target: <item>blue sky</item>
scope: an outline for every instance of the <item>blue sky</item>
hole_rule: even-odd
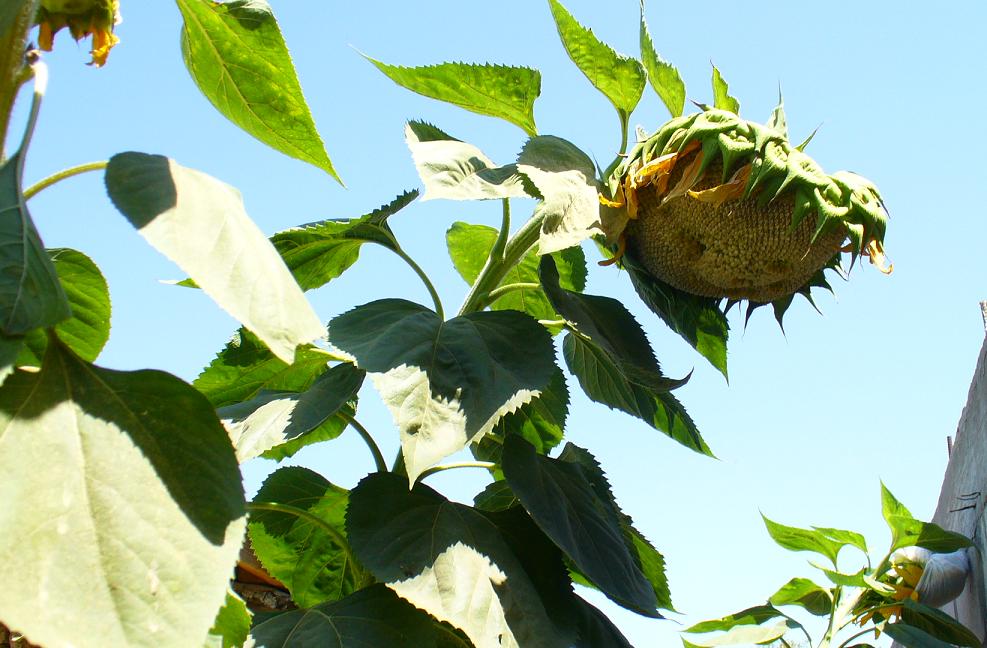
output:
[[[767,310],[756,313],[745,331],[741,318],[732,320],[730,384],[639,303],[626,276],[615,269],[592,267],[587,292],[620,298],[643,324],[668,375],[694,375],[679,393],[719,460],[696,456],[640,422],[576,395],[571,409],[569,439],[593,452],[607,471],[619,502],[666,557],[673,598],[686,623],[731,612],[762,601],[793,575],[811,575],[805,557],[776,548],[764,530],[758,511],[787,524],[844,527],[864,532],[878,553],[888,544],[879,506],[879,478],[920,518],[932,516],[946,462],[946,436],[954,433],[984,333],[976,302],[987,297],[980,251],[987,234],[980,191],[986,186],[976,120],[985,101],[982,33],[987,6],[970,0],[937,7],[891,3],[650,3],[646,12],[658,50],[681,69],[691,99],[709,101],[710,60],[720,68],[748,119],[766,120],[782,87],[793,140],[822,125],[808,152],[829,172],[848,168],[876,182],[892,214],[885,246],[896,272],[887,278],[868,266],[855,268],[848,284],[834,279],[835,296],[817,294],[823,317],[801,300],[789,311],[784,336]],[[564,55],[546,3],[514,0],[495,3],[273,2],[303,86],[345,190],[319,171],[267,149],[214,112],[184,71],[179,48],[180,15],[172,2],[123,0],[122,41],[103,70],[86,67],[88,48],[61,34],[49,62],[52,82],[26,169],[29,183],[61,168],[131,150],[165,154],[240,188],[251,215],[267,233],[323,218],[356,217],[419,184],[401,132],[407,119],[423,119],[479,147],[496,162],[511,162],[526,138],[519,128],[414,95],[381,76],[358,52],[403,66],[462,61],[526,65],[542,71],[542,94],[534,109],[539,132],[568,138],[605,165],[617,150],[619,131],[615,112]],[[32,200],[31,208],[47,247],[72,246],[94,257],[108,278],[114,304],[113,333],[99,363],[112,368],[160,368],[192,380],[237,326],[201,293],[159,283],[183,274],[149,247],[110,205],[98,174],[67,181]],[[433,276],[449,310],[459,304],[467,291],[445,254],[444,234],[453,221],[497,224],[499,204],[418,202],[391,220],[403,245]],[[430,303],[422,285],[397,258],[367,246],[356,268],[310,297],[323,320],[374,299],[395,296]],[[638,54],[638,2],[566,2],[574,16],[620,52]],[[374,465],[353,434],[304,452],[296,458],[342,486],[351,486]],[[607,610],[636,646],[678,646],[675,623],[649,621],[609,606]],[[390,417],[368,388],[359,415],[390,456],[398,446]],[[452,497],[467,501],[486,481],[481,473],[431,477],[430,483]],[[668,115],[650,87],[631,121],[653,131]],[[261,462],[245,467],[246,488],[253,490],[274,464]],[[530,203],[514,206],[518,223]]]

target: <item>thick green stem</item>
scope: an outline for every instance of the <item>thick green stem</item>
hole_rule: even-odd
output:
[[[492,254],[471,288],[464,303],[460,309],[459,314],[463,315],[483,309],[483,303],[491,291],[498,287],[508,272],[519,263],[526,253],[537,243],[543,218],[543,216],[536,214],[507,241],[500,258],[496,260]]]
[[[344,412],[340,412],[340,416],[358,433],[370,450],[373,456],[378,472],[388,472],[387,464],[378,446],[369,431],[353,417]]]
[[[253,502],[247,504],[248,512],[265,511],[291,515],[308,522],[319,528],[332,538],[333,542],[345,553],[349,562],[354,565],[360,565],[353,554],[347,538],[338,530],[324,520],[302,509],[290,505],[273,502]]]
[[[25,59],[28,37],[33,24],[40,0],[21,0],[22,6],[4,33],[0,35],[0,161],[5,160],[6,143],[14,104],[20,89],[31,78],[31,70]],[[2,0],[6,3],[18,0]]]
[[[105,169],[108,165],[108,161],[100,161],[83,164],[60,171],[39,181],[24,191],[24,199],[28,200],[45,189],[63,180],[88,172],[96,171]]]
[[[463,461],[437,465],[430,468],[422,472],[419,477],[419,481],[433,474],[444,471],[461,468],[475,468],[492,469],[496,467],[496,463],[484,461]]]
[[[421,267],[399,247],[396,247],[392,250],[409,265],[420,278],[428,291],[433,301],[435,311],[439,316],[441,320],[445,320],[442,304],[438,294],[434,286],[427,275]]]

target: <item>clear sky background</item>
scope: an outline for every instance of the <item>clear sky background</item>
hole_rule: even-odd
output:
[[[833,526],[862,531],[878,555],[889,543],[879,507],[879,478],[921,519],[932,516],[947,459],[946,437],[955,431],[984,334],[977,302],[987,297],[982,250],[986,239],[982,118],[987,4],[972,0],[944,3],[674,3],[651,1],[647,14],[657,49],[683,73],[690,99],[710,102],[710,59],[721,69],[746,118],[765,121],[782,86],[793,140],[822,125],[808,152],[829,172],[847,168],[876,182],[892,214],[885,246],[896,272],[887,278],[866,264],[854,269],[849,284],[833,277],[837,297],[818,292],[822,317],[801,299],[789,310],[784,336],[767,308],[755,314],[746,330],[735,312],[730,349],[730,384],[639,302],[625,274],[597,266],[593,248],[587,292],[619,298],[637,315],[669,376],[694,375],[678,393],[719,460],[693,454],[636,419],[586,400],[574,379],[568,438],[594,453],[608,473],[619,502],[667,559],[672,596],[685,624],[761,603],[793,575],[813,576],[805,558],[775,546],[763,528],[758,511],[787,524]],[[122,0],[121,41],[104,69],[85,67],[88,48],[60,35],[49,61],[52,80],[26,171],[28,183],[68,166],[131,150],[165,154],[240,188],[251,216],[269,233],[322,218],[356,217],[420,184],[402,137],[406,119],[424,119],[477,146],[498,163],[512,162],[526,138],[519,128],[411,94],[377,72],[356,50],[391,64],[419,65],[461,60],[532,66],[543,72],[542,93],[534,111],[540,133],[568,138],[605,165],[619,147],[617,114],[566,58],[546,3],[537,1],[399,3],[298,0],[273,2],[314,116],[346,189],[312,167],[270,151],[225,120],[202,97],[182,65],[179,47],[180,14],[165,0]],[[80,248],[102,266],[114,301],[113,333],[99,364],[119,369],[160,368],[191,381],[228,339],[237,325],[199,292],[158,283],[184,275],[147,245],[108,202],[98,173],[65,182],[36,197],[30,205],[46,245]],[[499,204],[415,202],[390,221],[404,246],[433,276],[449,311],[459,306],[467,290],[445,253],[444,232],[456,220],[497,225]],[[419,281],[398,258],[367,245],[354,269],[310,297],[324,320],[371,300],[396,296],[430,304]],[[638,2],[568,0],[569,11],[618,51],[638,55]],[[354,433],[337,441],[305,450],[295,459],[349,488],[374,465]],[[606,610],[637,646],[678,646],[676,623],[643,619],[610,605]],[[367,381],[358,415],[391,457],[397,448],[397,430]],[[480,470],[430,477],[430,485],[467,502],[487,481]],[[652,131],[669,116],[650,88],[631,121]],[[275,465],[258,459],[244,468],[248,494]],[[515,205],[516,225],[533,204]],[[857,558],[847,551],[845,569],[856,568]]]

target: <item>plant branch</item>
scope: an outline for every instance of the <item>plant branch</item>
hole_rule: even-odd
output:
[[[857,638],[867,634],[875,631],[875,628],[868,628],[852,635],[842,642],[838,648],[846,648],[850,642]]]
[[[494,302],[501,297],[511,292],[526,290],[536,290],[541,288],[541,284],[532,282],[520,282],[518,283],[508,284],[500,286],[489,292],[483,302],[484,305],[488,305]]]
[[[462,468],[478,468],[491,469],[496,467],[496,463],[485,461],[463,461],[437,465],[430,468],[422,472],[419,477],[419,481],[433,474],[448,470]]]
[[[501,259],[490,257],[471,288],[459,312],[460,316],[483,309],[483,300],[490,292],[498,286],[509,271],[518,264],[524,256],[538,240],[541,226],[544,217],[539,214],[535,214],[506,242]]]
[[[25,200],[29,200],[37,194],[47,188],[63,180],[85,173],[104,169],[108,166],[108,161],[104,160],[103,161],[93,162],[83,164],[65,169],[43,179],[39,181],[24,191],[23,195]]]
[[[14,104],[20,89],[31,78],[31,69],[26,63],[25,57],[29,32],[33,25],[40,0],[26,1],[20,11],[8,25],[6,33],[0,34],[0,162],[5,161],[6,142]]]
[[[341,411],[340,416],[358,433],[370,450],[373,456],[378,472],[388,472],[387,464],[378,446],[369,431],[352,416],[347,413]]]
[[[424,271],[399,245],[394,248],[390,248],[410,266],[423,282],[431,297],[434,305],[435,311],[439,316],[441,320],[445,320],[442,304],[438,294],[434,286],[428,276]]]

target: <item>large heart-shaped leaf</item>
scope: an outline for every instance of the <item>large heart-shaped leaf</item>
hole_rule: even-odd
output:
[[[450,103],[475,113],[503,119],[522,128],[527,134],[533,136],[537,133],[533,112],[533,105],[540,93],[541,77],[539,71],[529,68],[487,64],[445,63],[430,66],[412,67],[393,66],[369,57],[364,57],[397,84],[420,95]]]
[[[56,324],[55,330],[59,338],[82,359],[94,362],[109,338],[111,307],[107,283],[97,265],[83,253],[67,248],[47,250],[54,265],[72,312],[71,317]],[[45,330],[37,329],[28,334],[25,340],[27,347],[18,360],[19,365],[39,366],[47,345],[48,338]]]
[[[628,249],[622,258],[622,265],[627,270],[636,291],[647,307],[656,314],[674,331],[682,337],[726,377],[727,373],[727,344],[729,328],[725,314],[719,306],[717,300],[688,294],[664,283],[647,272]]]
[[[199,88],[216,109],[236,125],[275,150],[318,167],[338,181],[338,176],[328,156],[302,92],[291,58],[274,15],[266,0],[233,0],[221,3],[204,0],[176,0],[184,19],[182,35],[182,51],[186,67]]]
[[[106,174],[106,185],[113,202],[148,242],[180,267],[219,305],[253,332],[282,360],[290,363],[298,346],[323,336],[323,325],[275,249],[246,213],[239,191],[200,172],[185,168],[164,157],[139,153],[122,153],[111,158]]]
[[[208,398],[214,407],[219,408],[249,400],[258,394],[261,390],[301,392],[308,388],[318,376],[327,370],[331,356],[314,346],[308,345],[297,348],[293,364],[289,364],[278,358],[251,331],[241,328],[194,381],[194,386]]]
[[[319,376],[311,386],[303,392],[267,391],[248,401],[220,408],[218,413],[229,433],[240,462],[262,455],[271,449],[307,434],[320,427],[346,407],[356,396],[366,373],[348,363],[341,363]]]
[[[229,576],[239,554],[244,530],[244,502],[240,474],[228,438],[206,399],[192,387],[168,374],[156,371],[123,372],[101,369],[81,360],[56,339],[51,340],[40,372],[15,372],[0,389],[0,502],[0,555],[18,557],[0,562],[0,605],[5,623],[23,632],[31,642],[44,645],[184,647],[198,645],[206,635],[226,594]]]
[[[571,372],[576,375],[584,392],[592,399],[635,416],[694,451],[709,455],[711,451],[702,438],[697,427],[680,402],[668,392],[685,382],[666,378],[662,373],[646,335],[629,311],[617,300],[607,297],[579,294],[561,288],[552,259],[543,256],[540,270],[543,288],[556,310],[571,323],[572,331],[566,335],[563,345],[564,356]]]
[[[356,219],[342,220],[325,220],[304,225],[280,232],[271,237],[272,242],[302,288],[308,290],[320,287],[339,276],[357,261],[360,249],[364,243],[375,243],[394,251],[400,248],[388,223],[387,219],[414,201],[419,193],[415,190],[401,194],[390,203]]]
[[[556,312],[539,284],[538,268],[540,256],[530,251],[522,260],[507,273],[500,285],[516,287],[490,303],[489,307],[494,310],[512,309],[525,312],[537,319],[548,320],[558,319]],[[470,286],[475,282],[488,258],[498,236],[498,231],[492,227],[455,222],[447,232],[446,237],[448,251],[458,273]],[[552,254],[560,275],[560,284],[567,289],[580,292],[584,289],[587,273],[585,255],[580,247],[571,247]],[[557,326],[552,331],[560,330]]]
[[[527,196],[522,179],[515,165],[499,166],[489,159],[479,148],[452,137],[432,125],[417,121],[411,121],[406,125],[405,136],[417,170],[425,188],[424,200],[438,199],[469,200],[503,199]]]
[[[257,647],[297,648],[310,647],[327,648],[365,648],[374,647],[403,648],[471,648],[469,643],[452,630],[438,623],[427,615],[400,598],[384,585],[378,584],[361,590],[339,601],[317,605],[311,608],[289,611],[262,621],[253,627],[249,636]]]
[[[553,136],[540,136],[529,139],[518,158],[517,167],[530,181],[540,194],[543,200],[536,209],[536,215],[542,219],[538,247],[539,254],[546,254],[572,247],[593,236],[604,233],[600,216],[600,207],[595,165],[585,153],[566,140]]]
[[[443,322],[436,313],[423,306],[401,299],[385,299],[366,304],[333,319],[329,326],[330,343],[355,358],[358,366],[369,373],[400,429],[403,454],[410,481],[414,482],[421,472],[490,430],[500,417],[535,397],[549,382],[555,369],[554,350],[549,333],[529,316],[513,311],[471,313]]]
[[[608,98],[617,110],[625,134],[629,118],[641,98],[646,81],[645,69],[638,60],[618,53],[597,38],[592,31],[580,25],[558,0],[548,0],[561,39],[570,58],[596,88]]]
[[[53,326],[71,315],[70,308],[53,264],[45,250],[39,235],[31,218],[21,191],[23,154],[20,150],[0,165],[0,333],[8,335],[21,335],[36,328]]]
[[[336,601],[361,588],[366,582],[365,572],[354,560],[345,539],[344,520],[349,494],[347,490],[334,485],[313,471],[300,467],[287,467],[278,470],[268,477],[253,500],[261,507],[266,503],[277,503],[281,510],[252,510],[248,530],[252,548],[267,572],[287,586],[295,603],[301,607],[309,607],[320,603]]]
[[[685,86],[677,69],[660,57],[655,48],[645,17],[644,3],[642,0],[640,11],[640,45],[643,63],[648,75],[649,82],[669,111],[672,117],[677,117],[683,114],[686,95]]]
[[[503,469],[507,482],[538,525],[588,578],[615,602],[644,615],[661,618],[657,611],[658,601],[651,584],[641,570],[639,563],[627,544],[621,524],[619,512],[607,496],[596,491],[579,463],[538,455],[532,446],[516,434],[505,438],[503,454]]]
[[[410,490],[400,476],[390,473],[377,473],[363,479],[351,493],[346,528],[358,559],[379,579],[417,606],[463,630],[478,648],[490,646],[566,646],[559,637],[524,569],[493,523],[472,508],[448,501],[437,492],[420,483]]]

